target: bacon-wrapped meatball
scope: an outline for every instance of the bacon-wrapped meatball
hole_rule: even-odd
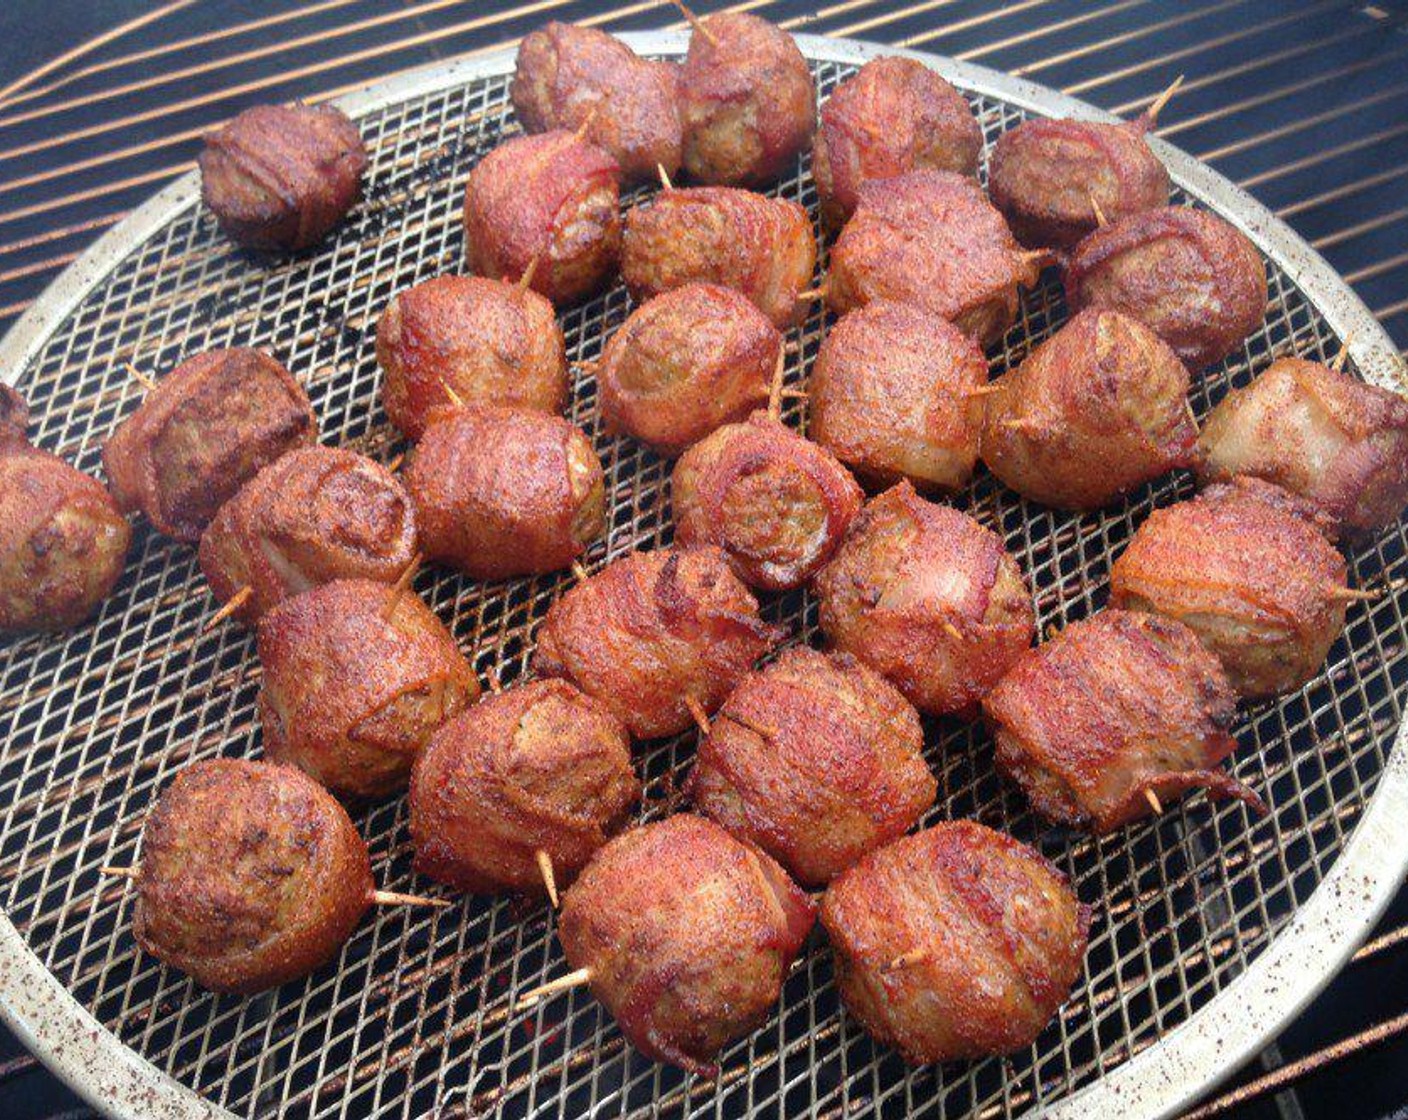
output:
[[[902,835],[933,805],[938,787],[923,758],[923,733],[918,714],[895,688],[849,655],[794,647],[783,652],[776,661],[744,678],[712,721],[709,734],[700,745],[688,789],[698,809],[739,838],[767,852],[803,885],[823,885],[870,851]]]
[[[762,186],[779,178],[811,141],[816,123],[815,90],[810,68],[790,35],[768,21],[747,13],[724,11],[704,17],[691,38],[680,76],[679,103],[683,134],[683,168],[694,180],[708,184]]]
[[[16,445],[23,445],[28,442],[26,434],[30,419],[29,407],[24,397],[11,387],[0,381],[0,448]]]
[[[576,130],[590,119],[584,138],[616,159],[625,180],[654,180],[658,167],[673,176],[681,164],[681,129],[678,100],[679,65],[642,59],[622,41],[602,31],[553,21],[524,37],[518,49],[515,74],[510,91],[515,110],[526,131],[534,133],[555,129]]]
[[[563,418],[533,412],[482,405],[468,405],[430,425],[409,460],[405,479],[415,507],[422,549],[428,558],[449,563],[473,577],[487,580],[552,571],[568,567],[603,530],[605,502],[602,466],[587,436]]]
[[[471,273],[517,283],[532,268],[529,286],[556,304],[570,304],[590,295],[605,284],[616,269],[620,250],[619,169],[608,154],[564,130],[511,138],[487,154],[469,174],[464,209],[466,264]]]
[[[247,109],[221,128],[205,136],[205,146],[199,158],[203,199],[228,237],[243,247],[264,250],[297,251],[315,244],[339,222],[358,200],[369,156],[356,126],[344,113],[330,105],[309,106],[300,103],[292,106],[264,105]]]
[[[1231,391],[1208,417],[1200,441],[1202,482],[1226,481],[1237,475],[1257,476],[1313,501],[1332,520],[1339,531],[1352,535],[1373,532],[1392,522],[1408,503],[1408,402],[1399,394],[1365,383],[1348,374],[1309,360],[1277,359],[1248,386]]]
[[[832,883],[822,901],[821,918],[835,953],[837,985],[847,1009],[877,1041],[896,1047],[907,1062],[920,1065],[1009,1053],[1030,1045],[1053,1017],[1082,972],[1091,912],[1074,896],[1065,877],[1034,849],[973,821],[954,821],[902,838],[867,856]]]
[[[284,601],[264,615],[258,626],[258,651],[263,671],[259,707],[266,757],[300,767],[338,796],[356,800],[384,797],[405,786],[416,756],[437,727],[478,698],[479,688],[473,673],[445,626],[413,592],[364,580],[338,580]]]
[[[189,975],[201,986],[219,992],[254,993],[301,977],[333,958],[371,904],[374,887],[366,845],[339,803],[307,776],[294,768],[240,760],[220,759],[192,763],[163,791],[145,825],[132,930],[141,949]]]
[[[821,109],[821,122],[814,147],[812,167],[825,223],[838,228],[856,207],[860,185],[868,181],[893,177],[922,167],[976,176],[983,145],[983,132],[966,99],[938,73],[914,59],[890,56],[868,60],[857,73],[837,86]]]
[[[1207,789],[1216,797],[1236,797],[1262,809],[1257,795],[1217,766],[1237,745],[1229,730],[1235,715],[1236,696],[1221,665],[1186,625],[1156,615],[1109,609],[1065,628],[1060,634],[1025,654],[982,702],[995,734],[997,768],[1021,788],[1039,814],[1056,823],[1104,834],[1151,813],[1153,806],[1192,789]]]
[[[745,422],[722,427],[688,450],[677,463],[671,482],[671,499],[679,544],[708,543],[722,547],[735,571],[747,584],[765,590],[789,590],[803,585],[832,556],[861,507],[863,492],[842,465],[823,448],[799,436],[770,415],[758,411]]]
[[[756,600],[732,573],[721,550],[706,546],[637,552],[622,557],[573,588],[550,607],[539,628],[532,667],[542,675],[563,677],[602,702],[640,739],[674,735],[692,724],[691,702],[712,713],[753,664],[783,636],[759,618]]]
[[[1188,207],[1175,206],[1139,212],[1097,229],[1078,244],[1065,262],[1064,280],[1067,303],[1073,312],[1089,306],[1119,310],[1145,323],[1163,338],[1193,371],[1227,358],[1262,321],[1267,299],[1266,269],[1259,252],[1246,236],[1218,216]]]
[[[783,980],[815,921],[815,906],[771,858],[754,850],[704,818],[683,814],[628,830],[602,847],[563,899],[558,938],[573,969],[590,969],[592,991],[616,1020],[625,1038],[646,1056],[707,1077],[716,1074],[714,1059],[724,1045],[758,1027],[778,1001]]]
[[[1222,662],[1235,689],[1246,698],[1265,698],[1300,687],[1316,673],[1343,628],[1346,608],[1346,562],[1326,539],[1323,518],[1310,504],[1262,480],[1245,478],[1210,487],[1191,500],[1152,512],[1110,571],[1110,606],[1161,614],[1187,624]]]
[[[1019,304],[1019,288],[1034,286],[1039,276],[1040,254],[1022,253],[1002,217],[973,178],[947,171],[919,170],[886,179],[872,180],[860,185],[856,210],[832,248],[825,301],[838,315],[881,298],[916,305],[955,324],[985,347],[996,341],[1014,322]]]
[[[125,513],[140,509],[158,530],[178,540],[196,543],[220,506],[267,465],[290,450],[316,442],[317,424],[308,396],[290,372],[274,358],[249,348],[207,350],[181,363],[151,391],[138,409],[115,429],[103,449],[103,462],[115,498]]]
[[[335,579],[361,578],[392,584],[405,569],[416,553],[416,528],[410,499],[400,482],[383,465],[349,450],[315,446],[292,451],[269,464],[220,509],[200,540],[199,562],[216,600],[222,603],[249,589],[234,616],[250,625],[278,602]]]
[[[820,626],[833,646],[858,658],[888,678],[922,712],[971,716],[981,699],[1032,642],[1036,623],[1032,601],[1017,564],[1005,550],[1001,538],[960,511],[920,499],[906,481],[869,501],[832,562],[819,573],[813,584],[820,601]]]
[[[479,893],[501,891],[541,893],[544,886],[537,853],[547,854],[557,883],[570,882],[607,838],[620,828],[641,791],[630,760],[630,740],[625,728],[606,708],[562,679],[531,681],[485,698],[437,731],[415,764],[410,789],[410,828],[417,871],[457,889]]]
[[[569,382],[563,335],[551,304],[536,292],[495,279],[444,275],[428,280],[396,295],[383,312],[376,329],[376,357],[383,371],[382,401],[389,420],[409,439],[419,440],[434,413],[455,406],[456,401],[508,406],[550,413],[562,412],[568,398]]]
[[[740,291],[762,310],[779,330],[795,326],[805,317],[809,304],[797,298],[810,283],[818,252],[808,213],[795,202],[728,188],[664,190],[649,205],[633,207],[626,218],[622,252],[622,275],[633,299],[638,302],[693,282],[714,283]]]
[[[1118,312],[1093,308],[1081,312],[1026,357],[1017,367],[994,383],[994,392],[986,398],[981,454],[992,473],[1023,496],[1062,509],[1087,510],[1108,505],[1135,488],[1174,469],[1195,465],[1198,430],[1188,404],[1189,372],[1175,353],[1148,327]]]
[[[984,405],[980,392],[987,383],[988,363],[979,345],[957,327],[919,307],[880,300],[851,311],[834,325],[820,347],[809,378],[809,436],[832,452],[868,485],[882,487],[906,478],[921,491],[955,492],[968,482],[977,460]]]

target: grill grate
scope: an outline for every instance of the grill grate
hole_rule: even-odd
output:
[[[1157,821],[1099,840],[1044,830],[994,774],[986,735],[953,721],[929,721],[926,739],[941,793],[934,817],[974,817],[1039,845],[1097,908],[1085,981],[1035,1047],[1010,1059],[911,1071],[839,1015],[828,953],[817,935],[788,980],[776,1018],[723,1055],[719,1083],[709,1086],[633,1055],[588,992],[572,992],[521,1015],[510,1012],[512,993],[563,971],[546,909],[481,898],[444,911],[380,911],[363,922],[334,966],[252,1001],[210,995],[134,950],[127,887],[99,877],[99,865],[135,863],[144,810],[177,770],[195,757],[256,755],[258,667],[250,636],[232,627],[200,633],[211,606],[191,551],[139,528],[125,578],[94,623],[64,638],[28,638],[0,647],[0,716],[10,728],[0,761],[0,903],[48,970],[127,1045],[199,1094],[240,1116],[601,1115],[845,1115],[894,1109],[940,1116],[1009,1116],[1068,1097],[1185,1022],[1246,968],[1318,886],[1372,798],[1403,713],[1397,695],[1408,675],[1403,612],[1395,597],[1356,607],[1322,674],[1297,694],[1242,714],[1235,771],[1273,806],[1268,819],[1199,798]],[[511,127],[504,76],[411,97],[360,120],[373,157],[368,198],[337,236],[312,254],[267,268],[231,250],[205,212],[189,207],[136,246],[44,340],[18,381],[40,417],[35,440],[96,472],[103,438],[139,399],[125,362],[157,375],[199,349],[235,343],[271,347],[305,382],[322,421],[322,439],[388,458],[396,451],[379,404],[370,329],[392,292],[460,264],[459,199],[466,170]],[[1027,505],[983,475],[957,503],[1002,533],[1033,585],[1042,629],[1088,615],[1104,603],[1107,565],[1150,509],[1192,492],[1187,479],[1163,479],[1103,516],[1074,516]],[[491,665],[508,681],[524,672],[534,624],[564,584],[553,577],[482,586],[436,570],[420,574],[416,587],[448,622],[482,674]],[[587,554],[588,566],[670,539],[664,500],[669,464],[599,430],[591,379],[579,379],[570,414],[601,450],[613,512],[608,535]],[[1228,364],[1203,379],[1193,400],[1199,414],[1279,353],[1329,357],[1339,339],[1291,276],[1273,263],[1267,323]],[[358,816],[382,886],[414,890],[403,799]],[[673,810],[694,741],[690,735],[643,752],[647,817]],[[563,316],[570,359],[589,360],[627,312],[620,288]],[[1049,281],[1029,296],[995,366],[1016,360],[1065,318],[1058,285]],[[1351,556],[1352,582],[1372,587],[1404,576],[1406,540],[1397,526]],[[772,600],[764,613],[814,639],[815,605],[803,594]],[[1013,104],[973,94],[989,142],[1023,115]],[[801,329],[787,377],[801,380],[823,332],[819,311]],[[778,192],[816,208],[802,167]],[[823,94],[852,68],[824,61],[814,65]],[[785,416],[800,425],[800,401]]]

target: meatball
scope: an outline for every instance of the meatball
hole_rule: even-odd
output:
[[[539,628],[532,667],[540,674],[565,678],[600,701],[640,739],[674,735],[692,724],[691,704],[714,712],[750,667],[784,635],[760,619],[756,600],[732,573],[721,550],[704,545],[637,552],[622,557],[574,587],[550,607]]]
[[[1260,253],[1246,236],[1215,214],[1186,207],[1167,207],[1137,213],[1097,229],[1077,245],[1065,262],[1064,280],[1067,303],[1073,312],[1089,306],[1121,311],[1145,323],[1169,344],[1190,369],[1197,370],[1223,360],[1262,322],[1267,299],[1266,271]]]
[[[536,857],[544,852],[551,861],[556,882],[571,881],[601,845],[625,822],[630,806],[639,798],[640,787],[631,766],[629,737],[624,726],[603,706],[564,681],[551,679],[528,682],[482,700],[438,730],[415,764],[410,790],[410,829],[418,872],[458,889],[482,894],[502,890],[539,893],[545,888]]]
[[[773,182],[794,165],[798,155],[810,144],[816,124],[815,91],[810,68],[790,35],[768,21],[747,13],[722,11],[703,18],[692,35],[679,79],[679,109],[683,132],[683,166],[688,175],[700,183],[758,187]]]
[[[468,405],[431,425],[410,457],[405,479],[414,503],[422,548],[428,558],[449,563],[473,578],[489,580],[567,568],[604,529],[605,502],[602,466],[587,436],[563,418],[533,412],[482,405]]]
[[[601,416],[608,430],[637,437],[662,455],[674,456],[724,423],[741,419],[769,399],[769,389],[782,354],[783,338],[763,313],[739,292],[712,284],[693,283],[667,291],[641,304],[610,339],[596,368]]]
[[[890,56],[868,60],[857,73],[838,85],[820,111],[821,122],[813,152],[812,167],[825,223],[838,228],[855,209],[861,184],[871,180],[889,178],[924,167],[976,177],[983,144],[983,132],[965,97],[935,71],[914,59]]]
[[[1239,479],[1232,483],[1212,486],[1193,499],[1151,513],[1110,571],[1110,606],[1156,613],[1186,623],[1222,662],[1235,689],[1246,698],[1266,698],[1303,686],[1318,670],[1344,626],[1346,562],[1324,536],[1325,525],[1311,505],[1260,479]]]
[[[801,587],[832,556],[862,506],[863,493],[844,467],[823,448],[799,436],[770,415],[758,411],[745,422],[722,427],[688,450],[678,461],[671,479],[671,498],[678,543],[708,543],[723,548],[735,572],[745,583],[764,590],[779,591]]]
[[[1087,620],[1073,623],[1051,640],[1026,653],[982,702],[995,735],[997,768],[1021,788],[1041,816],[1059,824],[1104,834],[1149,814],[1162,800],[1204,787],[1216,796],[1234,796],[1262,809],[1256,794],[1217,767],[1238,745],[1230,732],[1237,698],[1220,663],[1185,624],[1155,615],[1109,609]]]
[[[673,176],[682,164],[678,90],[679,65],[642,59],[622,41],[602,31],[554,21],[524,37],[518,49],[515,73],[510,89],[514,108],[526,131],[536,133],[556,129],[576,130],[586,124],[585,139],[610,155],[619,165],[623,179],[634,181],[654,180],[658,167]]]
[[[820,626],[833,647],[852,654],[885,676],[922,712],[971,716],[983,696],[1031,644],[1036,624],[1032,601],[1017,564],[1005,550],[1001,538],[960,511],[920,499],[906,481],[869,501],[833,560],[818,575],[813,585],[820,602]]]
[[[115,498],[125,513],[140,509],[158,530],[178,540],[195,543],[224,503],[266,466],[290,450],[315,443],[318,426],[308,396],[292,374],[274,358],[251,348],[207,350],[181,363],[151,391],[138,409],[115,429],[103,449],[103,462]]]
[[[906,478],[922,492],[955,492],[968,483],[977,460],[989,364],[978,344],[955,326],[919,307],[880,300],[847,313],[828,333],[819,350],[808,381],[810,437],[832,452],[868,485],[882,487]]]
[[[199,542],[200,565],[217,601],[225,603],[240,594],[243,603],[232,613],[250,625],[277,603],[332,580],[357,578],[394,583],[416,554],[416,529],[411,501],[401,483],[381,464],[349,450],[317,446],[290,451],[263,469],[218,511]]]
[[[955,324],[985,347],[998,340],[1014,322],[1019,305],[1019,288],[1036,284],[1043,254],[1022,253],[1003,220],[974,179],[953,172],[920,169],[893,178],[873,180],[860,185],[856,209],[831,251],[825,301],[838,315],[873,301],[887,299],[918,306]]]
[[[1175,353],[1148,327],[1119,312],[1094,308],[1082,311],[1026,357],[1016,369],[994,382],[994,392],[987,397],[981,445],[982,457],[994,475],[1025,497],[1062,509],[1089,510],[1106,506],[1139,486],[1174,469],[1195,465],[1198,430],[1188,400],[1189,372]]]
[[[715,1056],[727,1043],[758,1027],[777,1003],[786,974],[815,921],[815,906],[772,859],[740,842],[712,822],[684,813],[622,833],[599,851],[564,898],[558,936],[570,966],[590,970],[592,991],[616,1020],[625,1038],[646,1056],[710,1078],[716,1074]]]
[[[142,950],[190,975],[201,986],[219,992],[253,993],[302,977],[333,958],[372,902],[374,885],[366,845],[339,803],[299,770],[265,763],[220,758],[186,766],[162,793],[145,824],[133,922],[134,935]]]
[[[700,746],[688,789],[698,809],[738,837],[773,856],[800,884],[823,885],[870,851],[902,835],[933,805],[938,787],[923,758],[923,734],[918,713],[892,685],[850,656],[793,646],[767,667],[748,675],[720,709]]]
[[[29,408],[26,399],[11,387],[0,381],[0,450],[10,446],[18,445],[22,446],[28,443],[26,434],[30,418]]]
[[[618,166],[609,155],[565,130],[511,138],[487,154],[469,174],[464,209],[466,264],[471,273],[518,283],[527,275],[527,285],[558,305],[579,301],[604,286],[615,272],[620,251],[621,231],[618,209]]]
[[[622,277],[636,303],[692,282],[709,282],[732,288],[749,297],[780,331],[798,325],[806,315],[809,305],[799,297],[811,282],[818,250],[808,213],[795,202],[728,188],[696,188],[662,191],[649,205],[633,207],[626,217],[622,251]]]
[[[258,625],[258,651],[263,673],[259,706],[266,757],[298,766],[340,797],[365,801],[390,795],[406,785],[415,757],[437,728],[479,696],[475,676],[445,626],[414,593],[365,580],[337,580],[284,601],[265,614]]]
[[[206,135],[199,161],[203,199],[227,236],[243,247],[260,250],[295,251],[311,247],[338,224],[358,200],[369,156],[354,122],[332,105],[309,106],[299,103],[292,106],[262,105],[245,110],[223,127]]]
[[[1091,911],[1077,900],[1064,876],[1035,850],[976,822],[954,820],[900,839],[866,857],[832,883],[822,901],[821,919],[834,950],[837,985],[846,1008],[877,1041],[896,1047],[907,1062],[918,1065],[1012,1053],[1033,1043],[1081,976]]]
[[[570,389],[563,335],[551,303],[534,291],[495,279],[446,275],[426,281],[395,295],[383,313],[376,327],[376,356],[383,372],[382,401],[388,418],[408,439],[419,440],[434,413],[468,401],[553,413],[563,411]]]
[[[1201,482],[1225,481],[1237,475],[1257,476],[1311,500],[1331,519],[1338,530],[1349,535],[1369,534],[1393,522],[1408,502],[1408,400],[1393,392],[1365,383],[1348,374],[1311,361],[1282,358],[1274,362],[1249,385],[1229,393],[1207,419],[1200,442],[1203,460],[1198,472]]]

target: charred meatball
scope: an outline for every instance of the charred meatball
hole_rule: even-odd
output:
[[[558,934],[569,965],[590,970],[592,991],[612,1014],[626,1039],[648,1057],[706,1077],[716,1074],[715,1058],[724,1045],[758,1027],[776,1004],[789,967],[814,924],[815,906],[771,858],[748,847],[710,821],[684,814],[629,830],[602,847],[564,898]]]
[[[419,440],[434,413],[457,406],[455,402],[477,402],[551,413],[561,412],[568,398],[569,382],[563,335],[551,304],[536,292],[498,280],[478,277],[442,276],[420,283],[392,298],[376,327],[376,355],[383,372],[382,401],[389,420],[410,440]]]
[[[920,1065],[1009,1053],[1029,1046],[1055,1014],[1082,972],[1091,912],[1075,897],[1063,875],[1031,847],[974,822],[955,820],[903,838],[867,856],[833,882],[822,901],[821,918],[835,953],[837,986],[847,1009],[877,1041],[896,1047],[907,1063]]]
[[[764,186],[780,177],[811,142],[816,122],[815,91],[810,68],[790,35],[771,23],[752,14],[724,11],[703,18],[691,38],[680,76],[679,103],[683,134],[683,167],[690,177],[701,183],[743,186]]]
[[[832,562],[818,574],[813,584],[820,601],[820,626],[833,646],[855,656],[888,678],[919,710],[933,714],[973,715],[980,700],[1032,642],[1036,622],[1031,598],[1017,564],[1005,550],[1001,538],[960,511],[920,499],[906,481],[869,501]]]
[[[681,544],[707,543],[722,547],[736,573],[749,585],[771,591],[789,590],[805,584],[835,551],[861,507],[864,494],[843,466],[827,450],[803,438],[769,415],[759,411],[742,423],[722,427],[683,454],[672,475],[671,496],[677,539]]]
[[[11,387],[0,381],[0,451],[9,446],[23,445],[28,442],[26,434],[30,418],[30,414],[27,402],[24,397]]]
[[[627,554],[571,589],[549,609],[539,628],[532,666],[542,675],[563,677],[600,701],[640,739],[676,734],[692,724],[691,702],[712,713],[753,664],[783,636],[759,618],[756,600],[733,574],[721,550],[705,546],[668,548]]]
[[[1263,259],[1249,239],[1226,221],[1208,212],[1187,207],[1167,207],[1140,212],[1095,230],[1075,247],[1065,263],[1064,281],[1067,303],[1073,312],[1086,307],[1099,307],[1123,312],[1145,323],[1169,344],[1190,369],[1198,370],[1228,357],[1262,321],[1267,299],[1267,281]]]
[[[622,252],[622,275],[633,299],[638,302],[693,282],[712,283],[735,289],[751,299],[780,331],[799,324],[810,306],[798,297],[810,285],[818,248],[807,212],[795,202],[728,188],[664,190],[649,205],[632,208],[626,218]]]
[[[1150,814],[1154,806],[1192,789],[1208,789],[1213,795],[1237,797],[1260,809],[1257,795],[1217,766],[1237,745],[1229,730],[1235,715],[1236,696],[1221,665],[1186,625],[1156,615],[1109,609],[1087,620],[1073,623],[1054,638],[1024,655],[984,700],[983,707],[995,734],[997,768],[1020,786],[1040,815],[1056,823],[1103,834]]]
[[[501,891],[542,893],[544,885],[537,860],[539,852],[549,856],[556,882],[570,882],[602,844],[624,823],[630,806],[639,798],[640,787],[631,766],[629,737],[624,726],[602,705],[562,680],[536,680],[487,697],[439,729],[416,762],[410,790],[410,832],[415,848],[415,870],[457,889],[478,893]]]
[[[554,21],[524,37],[518,49],[515,74],[510,91],[516,113],[529,133],[560,129],[575,131],[586,123],[585,139],[610,155],[619,165],[623,179],[636,181],[653,180],[659,168],[674,176],[681,164],[681,128],[678,103],[679,65],[642,59],[622,41],[602,31]]]
[[[1195,465],[1198,430],[1188,403],[1189,372],[1175,353],[1149,328],[1119,312],[1095,308],[1081,312],[997,382],[987,399],[981,446],[982,457],[994,475],[1023,496],[1062,509],[1089,510],[1108,505],[1135,488],[1174,469]]]
[[[300,103],[292,106],[266,105],[249,108],[221,128],[205,136],[205,146],[199,158],[203,199],[228,237],[243,247],[262,250],[297,251],[315,244],[341,221],[360,197],[361,181],[369,156],[354,122],[332,105],[309,106]]]
[[[596,371],[602,419],[608,430],[637,437],[662,455],[674,456],[724,423],[741,419],[766,401],[782,350],[783,338],[763,313],[738,292],[715,284],[689,284],[649,299],[635,310],[607,344]]]
[[[133,923],[135,939],[144,951],[190,975],[201,986],[219,992],[253,993],[302,977],[334,957],[372,902],[374,887],[366,845],[339,803],[302,772],[292,768],[242,760],[221,759],[194,763],[181,771],[156,802],[144,830]]]
[[[508,139],[486,155],[469,174],[464,209],[466,264],[471,273],[517,283],[532,269],[527,285],[557,305],[575,303],[601,288],[615,272],[620,251],[619,168],[608,154],[565,130]]]
[[[263,672],[259,706],[266,757],[298,766],[340,797],[356,801],[383,797],[404,788],[416,756],[437,727],[478,698],[478,683],[446,627],[414,593],[364,580],[336,580],[281,603],[264,615],[258,626],[258,651]]]
[[[985,347],[999,339],[1016,319],[1020,287],[1033,287],[1039,275],[1041,255],[1022,253],[1003,220],[974,179],[952,172],[919,169],[893,178],[868,181],[859,188],[857,208],[832,249],[826,293],[827,305],[840,314],[882,298],[912,304],[950,321]]]
[[[955,492],[970,480],[978,455],[988,363],[979,345],[955,326],[919,307],[881,300],[859,308],[842,317],[826,336],[814,362],[808,384],[810,437],[832,452],[868,485],[882,487],[906,479],[923,492]]]
[[[1313,501],[1345,535],[1372,533],[1395,520],[1408,502],[1408,402],[1399,394],[1365,383],[1348,374],[1311,361],[1284,358],[1274,362],[1249,385],[1232,391],[1208,417],[1200,441],[1203,462],[1198,472],[1201,482],[1226,481],[1238,475],[1257,476]]]
[[[447,562],[474,578],[487,580],[552,571],[568,567],[603,530],[605,502],[602,466],[586,435],[563,418],[533,412],[480,405],[468,405],[431,425],[411,456],[405,476],[414,503],[422,548],[428,558]]]
[[[823,885],[868,852],[902,835],[933,805],[938,787],[922,756],[923,734],[918,713],[893,686],[850,656],[794,646],[768,666],[745,677],[714,718],[699,751],[688,789],[698,809],[736,836],[768,853],[803,885]]]
[[[233,613],[250,625],[277,603],[332,580],[359,578],[393,584],[411,562],[416,552],[416,527],[410,499],[400,482],[382,464],[347,450],[318,446],[291,451],[263,469],[220,509],[200,540],[200,565],[217,601],[224,603],[242,592],[243,604]]]
[[[894,177],[916,169],[927,168],[976,176],[983,145],[983,132],[966,99],[938,73],[914,59],[890,56],[872,59],[835,88],[821,110],[821,123],[814,147],[812,165],[824,222],[838,228],[855,209],[860,186],[867,181]]]
[[[137,411],[120,423],[103,448],[103,462],[115,498],[125,513],[140,509],[158,530],[178,540],[196,543],[218,509],[263,468],[290,450],[315,443],[318,425],[306,393],[288,370],[274,358],[250,348],[208,350],[181,363],[150,392]]]
[[[1110,571],[1110,606],[1156,613],[1184,622],[1222,662],[1235,689],[1246,698],[1265,698],[1300,687],[1316,673],[1344,626],[1346,562],[1326,539],[1324,522],[1310,504],[1260,479],[1238,479],[1234,483],[1211,486],[1193,499],[1151,513]]]

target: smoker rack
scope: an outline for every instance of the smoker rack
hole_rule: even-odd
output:
[[[1009,1114],[1055,1102],[1087,1084],[1135,1116],[1177,1102],[1263,1039],[1352,946],[1402,870],[1385,826],[1402,781],[1401,754],[1387,755],[1400,715],[1402,615],[1391,597],[1355,616],[1324,677],[1287,701],[1248,713],[1242,735],[1268,744],[1258,758],[1246,746],[1237,770],[1276,801],[1273,819],[1254,826],[1236,805],[1211,811],[1201,800],[1159,823],[1104,842],[1041,837],[1089,900],[1097,886],[1108,919],[1096,926],[1089,984],[1027,1057],[911,1074],[837,1018],[825,952],[814,947],[789,981],[779,1020],[725,1056],[722,1084],[711,1091],[629,1055],[585,992],[523,1017],[508,1014],[508,988],[537,982],[561,966],[542,915],[479,902],[450,916],[379,915],[355,936],[340,966],[258,1002],[215,1000],[132,953],[122,887],[97,884],[96,865],[133,859],[142,806],[186,758],[248,748],[255,687],[247,638],[235,632],[197,634],[207,602],[187,551],[143,533],[132,570],[92,631],[58,644],[30,640],[0,654],[0,710],[34,731],[36,749],[0,755],[0,789],[17,792],[0,828],[7,906],[51,969],[138,1048],[238,1113],[266,1115],[420,1114],[431,1103],[520,1116],[553,1108],[722,1114],[942,1106],[942,1115]],[[103,435],[136,401],[121,362],[168,370],[183,353],[235,339],[273,344],[311,383],[326,438],[389,456],[364,330],[393,290],[458,263],[457,187],[471,162],[498,138],[509,60],[499,56],[401,80],[354,103],[374,150],[372,198],[337,239],[314,257],[268,271],[232,254],[192,205],[192,183],[177,184],[94,251],[92,269],[69,274],[6,342],[0,369],[34,361],[22,381],[43,419],[38,438],[93,469]],[[1397,375],[1393,345],[1316,257],[1230,186],[1168,149],[1180,185],[1237,219],[1272,256],[1274,314],[1227,373],[1238,382],[1285,348],[1328,356],[1351,328],[1355,365],[1376,381]],[[1097,523],[1024,506],[983,479],[967,497],[972,511],[1000,527],[1036,582],[1043,624],[1087,614],[1100,599],[1104,564],[1151,505],[1168,502],[1179,487],[1168,481]],[[486,634],[477,665],[521,672],[529,626],[559,581],[523,581],[485,593],[444,574],[420,584],[465,641]],[[947,807],[1033,838],[1036,824],[992,776],[980,737],[956,725],[934,724],[929,744]],[[669,534],[652,501],[665,477],[660,461],[623,443],[601,440],[618,509],[607,544],[588,555],[592,565]],[[84,1088],[168,1093],[172,1108],[197,1108],[96,1035],[93,1056],[70,1031],[60,1052],[34,1041],[62,1069],[84,1068]],[[990,138],[1023,112],[1088,113],[1039,88],[967,67],[940,66],[975,96]],[[364,817],[384,879],[408,885],[404,825],[399,803]],[[566,316],[570,353],[585,360],[626,310],[619,290]],[[73,1020],[53,982],[1,963],[0,988],[32,1014]],[[1050,283],[1032,297],[1003,357],[1012,361],[1060,321],[1059,294]],[[1396,529],[1354,558],[1358,582],[1391,577],[1402,563],[1403,539]],[[653,750],[646,761],[655,813],[672,800],[670,775],[688,756],[689,740]],[[859,46],[805,39],[825,90],[868,52]],[[810,605],[797,596],[775,605],[773,615],[812,627]],[[580,386],[573,417],[597,435],[591,385]],[[68,670],[91,675],[96,694],[75,683],[78,718],[65,709]],[[817,316],[803,329],[801,367],[811,362],[821,326]],[[1218,375],[1202,383],[1200,413],[1227,387]],[[678,50],[679,36],[638,40],[645,50]],[[793,179],[782,192],[812,204],[810,182]],[[1153,1042],[1199,1010],[1195,1024],[1155,1047]],[[368,1020],[391,1036],[369,1044]],[[1215,1033],[1222,1053],[1198,1053]]]

